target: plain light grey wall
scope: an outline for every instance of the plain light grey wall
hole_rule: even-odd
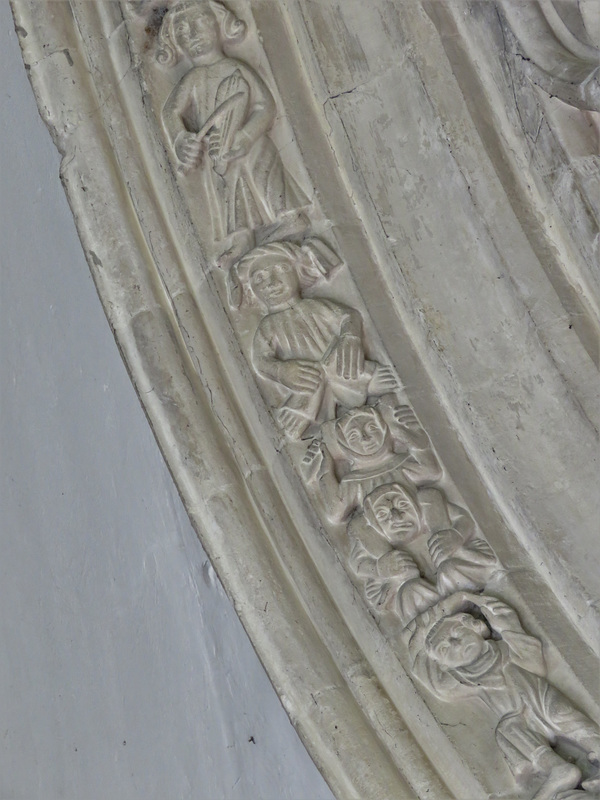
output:
[[[90,276],[58,176],[59,157],[40,118],[23,66],[7,3],[0,6],[2,96],[1,299],[1,373],[0,686],[0,800],[249,800],[330,800],[332,796],[297,737],[189,523],[121,361]]]

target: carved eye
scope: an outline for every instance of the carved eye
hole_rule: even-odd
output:
[[[385,508],[380,508],[380,509],[376,511],[376,517],[378,521],[383,521],[389,517],[389,509]]]

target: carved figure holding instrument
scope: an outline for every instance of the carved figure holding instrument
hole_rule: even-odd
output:
[[[178,0],[167,10],[159,30],[157,59],[162,65],[173,66],[185,57],[192,65],[173,89],[163,108],[162,121],[182,173],[191,176],[198,172],[213,227],[214,238],[218,243],[237,233],[244,245],[234,248],[239,255],[253,245],[255,232],[261,229],[276,229],[284,217],[307,205],[307,198],[284,167],[278,152],[268,133],[275,120],[276,108],[273,96],[256,71],[245,62],[226,55],[224,47],[241,41],[246,35],[247,25],[217,0]]]

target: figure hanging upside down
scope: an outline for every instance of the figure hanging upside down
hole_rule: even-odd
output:
[[[243,287],[243,294],[248,302],[258,301],[268,312],[260,322],[255,333],[252,350],[252,362],[258,374],[272,383],[276,391],[276,418],[291,437],[298,438],[313,424],[334,418],[338,405],[351,407],[364,404],[368,396],[377,396],[396,388],[398,383],[391,369],[365,357],[361,314],[354,309],[324,297],[304,297],[302,291],[324,275],[306,249],[288,242],[275,242],[255,249],[241,260],[236,268],[236,282]]]

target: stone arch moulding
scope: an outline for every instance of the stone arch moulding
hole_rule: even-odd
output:
[[[443,4],[347,0],[194,0],[113,2],[13,0],[17,30],[39,108],[63,156],[61,175],[98,291],[126,364],[188,513],[285,707],[317,765],[339,798],[586,798],[599,789],[597,555],[597,280],[591,267],[597,238],[593,185],[599,158],[588,146],[599,123],[593,111],[572,108],[546,94],[519,65],[514,3],[450,1]]]

